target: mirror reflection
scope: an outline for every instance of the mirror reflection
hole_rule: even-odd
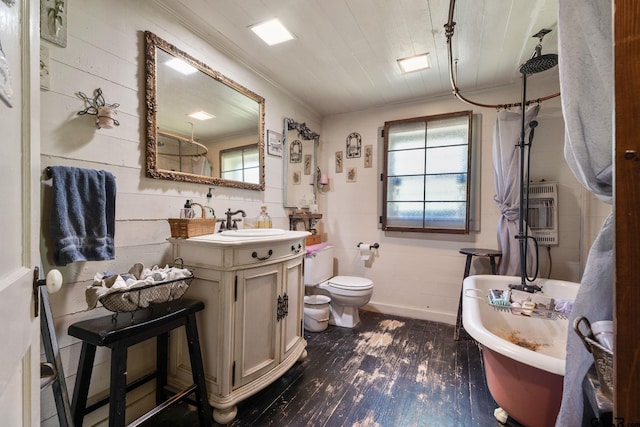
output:
[[[283,136],[284,158],[284,206],[292,208],[307,208],[316,201],[317,148],[320,135],[310,130],[305,123],[300,123],[290,118],[284,118]]]
[[[147,174],[154,178],[210,184],[245,189],[264,190],[264,99],[151,33],[146,31],[147,129]]]

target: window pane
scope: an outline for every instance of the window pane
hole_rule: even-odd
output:
[[[245,169],[244,174],[244,180],[245,182],[254,183],[259,183],[259,168],[255,167],[256,168]]]
[[[432,147],[452,145],[468,145],[468,116],[429,121],[427,124],[427,146]]]
[[[467,145],[463,146],[457,146],[437,148],[431,148],[427,150],[426,168],[427,174],[456,173],[467,173],[468,154]]]
[[[389,127],[389,137],[388,139],[389,151],[409,149],[420,148],[425,147],[425,142],[426,126],[425,122],[415,122],[413,123],[403,123],[394,125]]]
[[[466,201],[467,179],[467,174],[451,174],[449,175],[435,175],[426,177],[426,192],[425,201]]]
[[[388,178],[387,189],[387,201],[422,201],[424,196],[424,176],[420,175],[421,176],[415,176],[393,177]]]
[[[238,181],[242,181],[242,170],[235,170],[233,171],[221,172],[221,178],[226,179]]]
[[[423,227],[423,217],[424,213],[423,202],[392,202],[387,204],[387,211],[386,215],[387,225],[393,227],[418,228]]]
[[[389,152],[388,157],[388,168],[387,172],[389,176],[400,175],[406,175],[425,174],[425,168],[424,161],[425,149],[420,149],[418,150],[414,150]]]
[[[244,150],[244,167],[247,168],[251,168],[258,167],[259,163],[259,155],[257,147],[252,149],[250,149]]]
[[[460,202],[427,202],[425,205],[425,227],[442,228],[464,228],[465,224],[466,208],[466,203]]]
[[[221,158],[222,162],[221,169],[223,171],[227,171],[235,169],[241,169],[243,164],[242,153],[241,149],[236,151],[232,151],[226,152],[221,154]]]

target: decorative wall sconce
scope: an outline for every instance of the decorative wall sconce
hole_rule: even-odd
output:
[[[85,110],[77,112],[78,115],[83,115],[88,114],[96,116],[96,126],[99,130],[101,128],[110,129],[115,126],[119,126],[119,122],[116,119],[118,103],[112,104],[107,104],[104,99],[101,89],[99,88],[94,91],[94,97],[90,98],[82,92],[78,92],[77,95],[84,100],[86,106]]]
[[[316,182],[317,187],[320,192],[325,192],[324,187],[329,184],[329,179],[327,174],[325,173],[321,173],[320,169],[318,166],[317,169],[315,176]]]

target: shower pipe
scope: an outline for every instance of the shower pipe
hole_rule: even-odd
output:
[[[449,68],[449,76],[453,94],[458,99],[468,104],[484,108],[503,109],[507,109],[523,105],[528,105],[545,101],[560,96],[560,92],[533,100],[524,100],[520,103],[500,104],[485,104],[476,102],[468,99],[461,94],[454,75],[454,70],[452,46],[451,40],[454,34],[454,28],[456,24],[453,19],[455,8],[455,0],[450,0],[449,7],[448,22],[444,25],[447,41]]]

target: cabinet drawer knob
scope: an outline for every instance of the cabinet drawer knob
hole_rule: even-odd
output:
[[[298,253],[301,251],[302,245],[300,244],[298,244],[296,249],[295,245],[292,245],[291,248],[292,251],[297,254]]]
[[[252,257],[262,261],[262,260],[266,260],[270,258],[273,253],[273,249],[269,249],[267,256],[263,257],[258,256],[257,252],[254,251],[252,254]]]

